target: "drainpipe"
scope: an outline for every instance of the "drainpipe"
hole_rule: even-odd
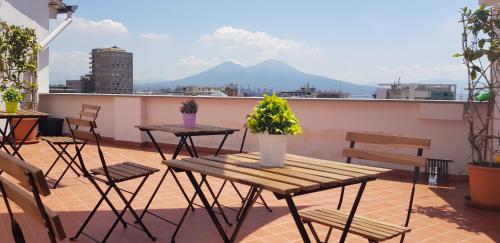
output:
[[[41,50],[45,49],[61,32],[73,21],[73,14],[77,8],[76,4],[75,6],[66,6],[65,8],[58,10],[58,13],[66,13],[67,15],[66,19],[58,26],[40,43],[41,47]]]

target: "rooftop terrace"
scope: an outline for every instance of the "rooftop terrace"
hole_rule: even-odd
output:
[[[463,195],[467,194],[467,183],[454,181],[448,185],[436,187],[429,187],[424,183],[418,184],[415,201],[414,210],[410,224],[413,230],[406,236],[406,242],[500,242],[500,213],[488,212],[470,208],[464,205]],[[272,194],[264,191],[264,195],[274,212],[268,213],[262,205],[256,205],[241,230],[238,241],[245,242],[302,242],[284,202],[276,200]],[[405,215],[404,210],[409,194],[410,183],[400,177],[402,172],[397,172],[398,176],[390,174],[368,184],[357,215],[380,219],[397,224],[403,223]],[[78,178],[69,172],[60,185],[45,201],[47,205],[60,214],[68,236],[73,235],[98,199],[98,195],[95,190],[85,178]],[[220,238],[205,210],[199,209],[189,214],[177,238],[177,242],[220,242]],[[164,170],[165,166],[161,164],[158,153],[150,147],[146,148],[105,144],[104,151],[110,163],[127,160]],[[187,204],[170,176],[160,191],[152,206],[154,212],[173,220],[177,221]],[[336,205],[340,190],[330,190],[323,192],[297,197],[296,202],[299,210],[309,209],[319,206]],[[24,146],[23,156],[34,165],[46,170],[56,154],[44,143]],[[31,224],[29,217],[21,216],[19,210],[15,209],[28,242],[48,242],[43,227]],[[151,216],[145,216],[145,223],[158,238],[158,242],[168,242],[175,227]],[[107,208],[98,212],[94,222],[89,228],[89,233],[95,236],[102,237],[114,218],[110,210]],[[131,228],[124,230],[119,226],[113,233],[109,242],[149,242],[144,233]],[[135,208],[142,209],[162,174],[156,173],[149,180],[134,202]],[[9,218],[4,204],[0,204],[0,242],[11,242]],[[221,198],[221,202],[234,208],[238,207],[239,199],[233,190],[227,186]],[[90,168],[99,166],[97,153],[94,144],[84,149],[84,157],[88,159]],[[180,180],[190,194],[194,191],[183,173],[179,173]],[[347,202],[352,202],[357,189],[353,187],[347,190]],[[367,242],[364,239],[349,235],[347,242]],[[210,178],[210,182],[217,189],[221,180]],[[137,183],[132,181],[130,185],[122,185],[127,189],[133,189]],[[235,213],[227,209],[230,220],[234,221]],[[77,242],[90,242],[86,237],[82,236]],[[334,231],[333,237],[339,237],[339,231]],[[117,196],[113,195],[112,200],[117,202]],[[243,192],[245,186],[239,185]],[[225,226],[226,230],[231,230],[229,226]],[[64,169],[59,165],[58,170]]]

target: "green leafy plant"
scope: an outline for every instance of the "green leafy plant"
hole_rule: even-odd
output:
[[[23,101],[24,97],[22,93],[18,90],[12,87],[8,87],[8,88],[4,90],[2,98],[3,101],[8,102],[19,102]]]
[[[180,108],[180,112],[183,113],[197,113],[198,108],[198,104],[196,103],[194,99],[191,99],[191,100],[184,102],[182,102],[182,104]]]
[[[24,96],[28,98],[27,102],[23,106],[27,109],[35,109],[37,105],[38,97],[37,93],[38,89],[37,80],[38,58],[38,54],[41,48],[37,41],[37,37],[34,29],[8,24],[4,21],[0,20],[0,92],[9,87],[13,87],[21,92]]]
[[[247,119],[246,127],[253,133],[265,133],[279,135],[295,135],[302,133],[302,129],[298,122],[298,121],[285,99],[279,98],[274,94],[271,96],[265,95],[262,101],[259,102],[255,108],[253,113],[251,113]]]
[[[462,52],[452,55],[455,57],[462,58],[467,70],[468,83],[467,87],[468,95],[465,112],[465,118],[468,129],[467,134],[469,143],[472,149],[472,159],[473,163],[491,167],[495,166],[494,159],[494,154],[499,153],[498,146],[498,141],[500,138],[492,129],[495,109],[500,112],[498,105],[495,102],[496,95],[495,90],[499,88],[500,73],[494,70],[499,68],[500,48],[500,40],[497,32],[500,27],[499,11],[495,11],[493,7],[487,7],[483,5],[478,10],[472,10],[466,7],[461,9],[462,39]]]

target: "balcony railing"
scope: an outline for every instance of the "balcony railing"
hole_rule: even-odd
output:
[[[431,150],[423,156],[441,159],[453,160],[449,167],[450,174],[465,174],[470,152],[465,133],[466,127],[463,117],[464,103],[460,101],[357,100],[353,99],[290,99],[289,103],[296,114],[304,130],[303,134],[289,139],[288,152],[321,158],[343,161],[340,150],[348,144],[344,140],[346,131],[378,132],[432,138]],[[136,129],[134,125],[182,123],[182,117],[179,111],[180,103],[189,97],[77,94],[41,94],[40,99],[40,110],[57,117],[77,116],[81,103],[96,104],[102,106],[102,111],[97,120],[99,130],[103,136],[119,141],[124,141],[138,144],[148,142],[147,138]],[[194,97],[200,106],[197,117],[197,123],[236,128],[242,128],[246,114],[251,111],[260,98],[224,97]],[[229,137],[224,149],[239,150],[240,133]],[[214,147],[220,138],[207,138],[197,138],[197,144],[206,147]],[[160,143],[177,144],[176,137],[161,134],[157,134]],[[255,136],[249,136],[246,149],[250,151],[257,151],[257,140]]]

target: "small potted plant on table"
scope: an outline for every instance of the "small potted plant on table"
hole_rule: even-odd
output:
[[[182,106],[180,107],[180,111],[183,115],[183,124],[185,128],[194,128],[196,125],[196,115],[198,108],[198,106],[194,99],[190,100],[182,103]]]
[[[261,155],[261,161],[263,166],[272,167],[280,167],[284,166],[284,158],[286,153],[287,141],[289,135],[296,135],[302,132],[302,130],[297,119],[285,99],[279,98],[274,94],[270,96],[265,95],[262,101],[259,102],[252,113],[248,116],[246,125],[252,133],[259,135],[259,148]]]
[[[10,88],[5,89],[3,93],[2,99],[5,103],[7,113],[16,113],[19,103],[20,102],[24,100],[24,97],[20,91],[12,87],[8,87]]]

